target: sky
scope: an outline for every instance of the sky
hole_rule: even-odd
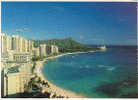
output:
[[[2,32],[7,34],[10,35],[17,34],[25,38],[30,39],[42,40],[44,39],[48,40],[58,38],[56,39],[61,39],[69,37],[71,37],[75,40],[84,44],[96,44],[117,45],[136,45],[137,37],[137,16],[136,3],[134,2],[122,2],[124,3],[118,2],[64,2],[2,2]]]

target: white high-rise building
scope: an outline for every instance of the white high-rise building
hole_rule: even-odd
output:
[[[23,93],[24,92],[24,88],[25,82],[24,83],[25,79],[24,81],[25,77],[25,74],[18,72],[16,73],[10,73],[6,75],[6,79],[7,81],[5,83],[5,96],[11,97],[10,96],[20,93]]]
[[[28,52],[32,52],[33,48],[33,42],[29,40],[28,42],[28,46],[27,50]]]
[[[19,44],[20,40],[19,42],[19,36],[15,35],[14,35],[12,37],[12,49],[17,52],[19,52]]]
[[[0,33],[1,37],[1,51],[2,53],[6,52],[10,52],[8,51],[12,50],[16,52],[32,52],[33,48],[33,42],[29,40],[27,40],[23,38],[18,36],[19,35],[14,35],[11,37],[3,33],[1,35]]]
[[[48,46],[50,45],[42,44],[41,44],[39,48],[41,58],[43,56],[47,56],[49,54],[58,53],[59,51],[58,52],[58,47],[54,45]]]
[[[41,57],[46,56],[46,44],[41,44],[39,48],[40,52],[40,55]]]
[[[27,84],[29,80],[31,72],[32,67],[31,63],[32,65],[31,59],[32,55],[31,55],[33,47],[33,42],[25,39],[21,37],[17,36],[19,35],[14,35],[11,37],[7,35],[2,33],[1,35],[0,33],[1,39],[1,47],[2,57],[1,55],[2,61],[1,59],[2,65],[1,63],[2,67],[1,68],[3,69],[2,73],[3,92],[1,94],[4,96],[9,96],[15,94],[24,92],[24,88],[25,84]],[[14,70],[9,71],[8,69],[13,67],[13,66],[17,65],[22,66],[19,71]],[[12,71],[16,71],[14,72]]]
[[[6,50],[6,43],[7,45],[6,39],[6,35],[2,33],[0,34],[1,36],[1,51],[3,54]]]
[[[51,53],[58,53],[58,47],[54,45],[51,45]]]
[[[32,52],[33,44],[33,42],[29,40],[23,39],[25,38],[20,37],[17,35],[13,35],[12,38],[12,46],[13,50],[15,50],[17,52]]]
[[[33,48],[33,55],[37,57],[41,55],[40,54],[39,47],[37,48]]]
[[[25,44],[24,51],[27,52],[28,52],[28,40],[25,40]]]
[[[11,37],[7,35],[7,51],[10,51],[12,46],[12,41]]]
[[[24,49],[23,44],[23,38],[21,36],[19,39],[19,52],[23,52],[23,47]]]
[[[25,87],[28,83],[30,79],[32,74],[31,75],[32,71],[31,72],[32,67],[30,67],[34,65],[30,64],[26,63],[28,64],[21,65],[23,66],[18,65],[10,68],[6,68],[2,70],[2,87],[3,85],[2,90],[2,97],[5,96],[12,97],[12,95],[15,95],[19,93],[23,93],[25,89]]]
[[[0,34],[1,36],[1,51],[2,53],[7,52],[11,50],[12,42],[11,37],[3,33]]]
[[[51,54],[51,47],[52,46],[48,45],[46,47],[46,52],[47,54]]]
[[[56,47],[56,53],[59,53],[59,50],[57,46]]]

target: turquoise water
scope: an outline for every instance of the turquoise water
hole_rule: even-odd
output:
[[[136,73],[137,70],[136,65],[136,48],[134,47],[120,47],[114,46],[116,47],[108,47],[108,50],[104,52],[99,51],[97,52],[91,53],[75,54],[62,56],[62,57],[51,60],[45,63],[43,68],[42,69],[43,74],[46,75],[48,80],[61,87],[81,94],[85,96],[85,97],[102,98],[107,98],[105,97],[114,98],[133,97],[137,97],[137,93],[136,86],[137,82]]]

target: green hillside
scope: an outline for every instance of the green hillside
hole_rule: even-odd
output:
[[[97,47],[93,47],[85,45],[82,44],[76,41],[71,38],[67,38],[63,39],[59,39],[45,40],[34,40],[34,46],[37,47],[41,44],[53,45],[57,45],[59,47],[59,51],[62,52],[72,52],[83,51],[81,52],[85,51],[85,52],[93,50],[97,50],[98,48]]]

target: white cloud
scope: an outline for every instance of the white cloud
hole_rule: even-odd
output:
[[[29,28],[24,28],[22,29],[15,29],[14,32],[19,32],[17,33],[22,32],[28,32],[29,30]]]
[[[80,35],[79,39],[82,40],[84,40],[84,36]]]

